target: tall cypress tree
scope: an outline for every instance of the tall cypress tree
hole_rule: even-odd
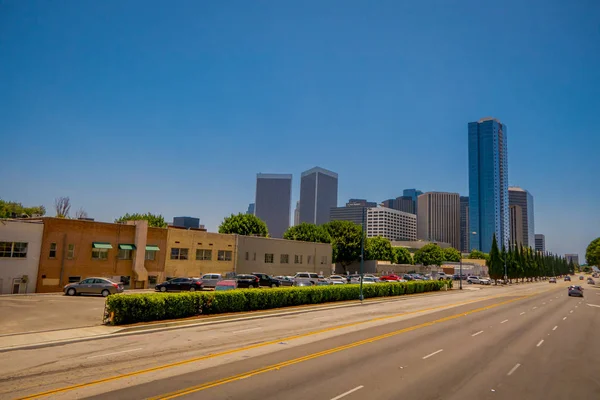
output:
[[[495,233],[492,242],[492,247],[489,256],[489,274],[492,279],[497,280],[502,277],[502,264],[501,255],[498,246]]]

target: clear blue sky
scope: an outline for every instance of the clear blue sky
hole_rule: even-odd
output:
[[[127,212],[156,212],[170,220],[174,215],[196,215],[213,231],[225,215],[245,210],[254,198],[256,172],[294,173],[293,200],[299,198],[299,173],[317,165],[340,173],[339,201],[342,205],[350,196],[379,201],[400,195],[403,188],[468,193],[467,156],[467,122],[494,115],[508,126],[510,184],[524,187],[534,195],[536,232],[546,233],[548,250],[583,254],[588,241],[600,235],[600,124],[600,3],[596,0],[561,1],[543,0],[488,2],[474,1],[147,1],[46,1],[0,0],[0,197],[29,204],[44,204],[50,209],[56,196],[70,196],[75,209],[81,206],[98,220],[110,220]]]

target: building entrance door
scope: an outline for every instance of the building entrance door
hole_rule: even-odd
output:
[[[21,280],[20,278],[15,278],[14,280],[13,278],[12,293],[13,294],[20,294]]]

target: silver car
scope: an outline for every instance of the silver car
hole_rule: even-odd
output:
[[[101,295],[106,298],[109,294],[122,293],[124,289],[123,284],[114,282],[110,279],[98,277],[91,277],[76,283],[72,283],[64,286],[64,291],[65,295],[73,296],[83,294],[90,294]]]
[[[202,282],[203,287],[208,288],[215,288],[218,282],[219,282],[224,279],[223,278],[220,274],[211,273],[209,274],[205,274],[200,278]]]

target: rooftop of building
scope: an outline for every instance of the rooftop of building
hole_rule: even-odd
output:
[[[488,121],[494,121],[500,124],[501,124],[500,120],[499,120],[496,118],[490,116],[486,117],[480,118],[478,122],[480,123]]]
[[[268,173],[257,173],[257,179],[287,179],[291,180],[292,178],[292,174],[288,174]]]
[[[337,179],[338,178],[338,174],[332,171],[330,171],[320,167],[315,167],[303,172],[302,171],[301,177],[304,177],[311,174],[316,173],[321,173]]]

